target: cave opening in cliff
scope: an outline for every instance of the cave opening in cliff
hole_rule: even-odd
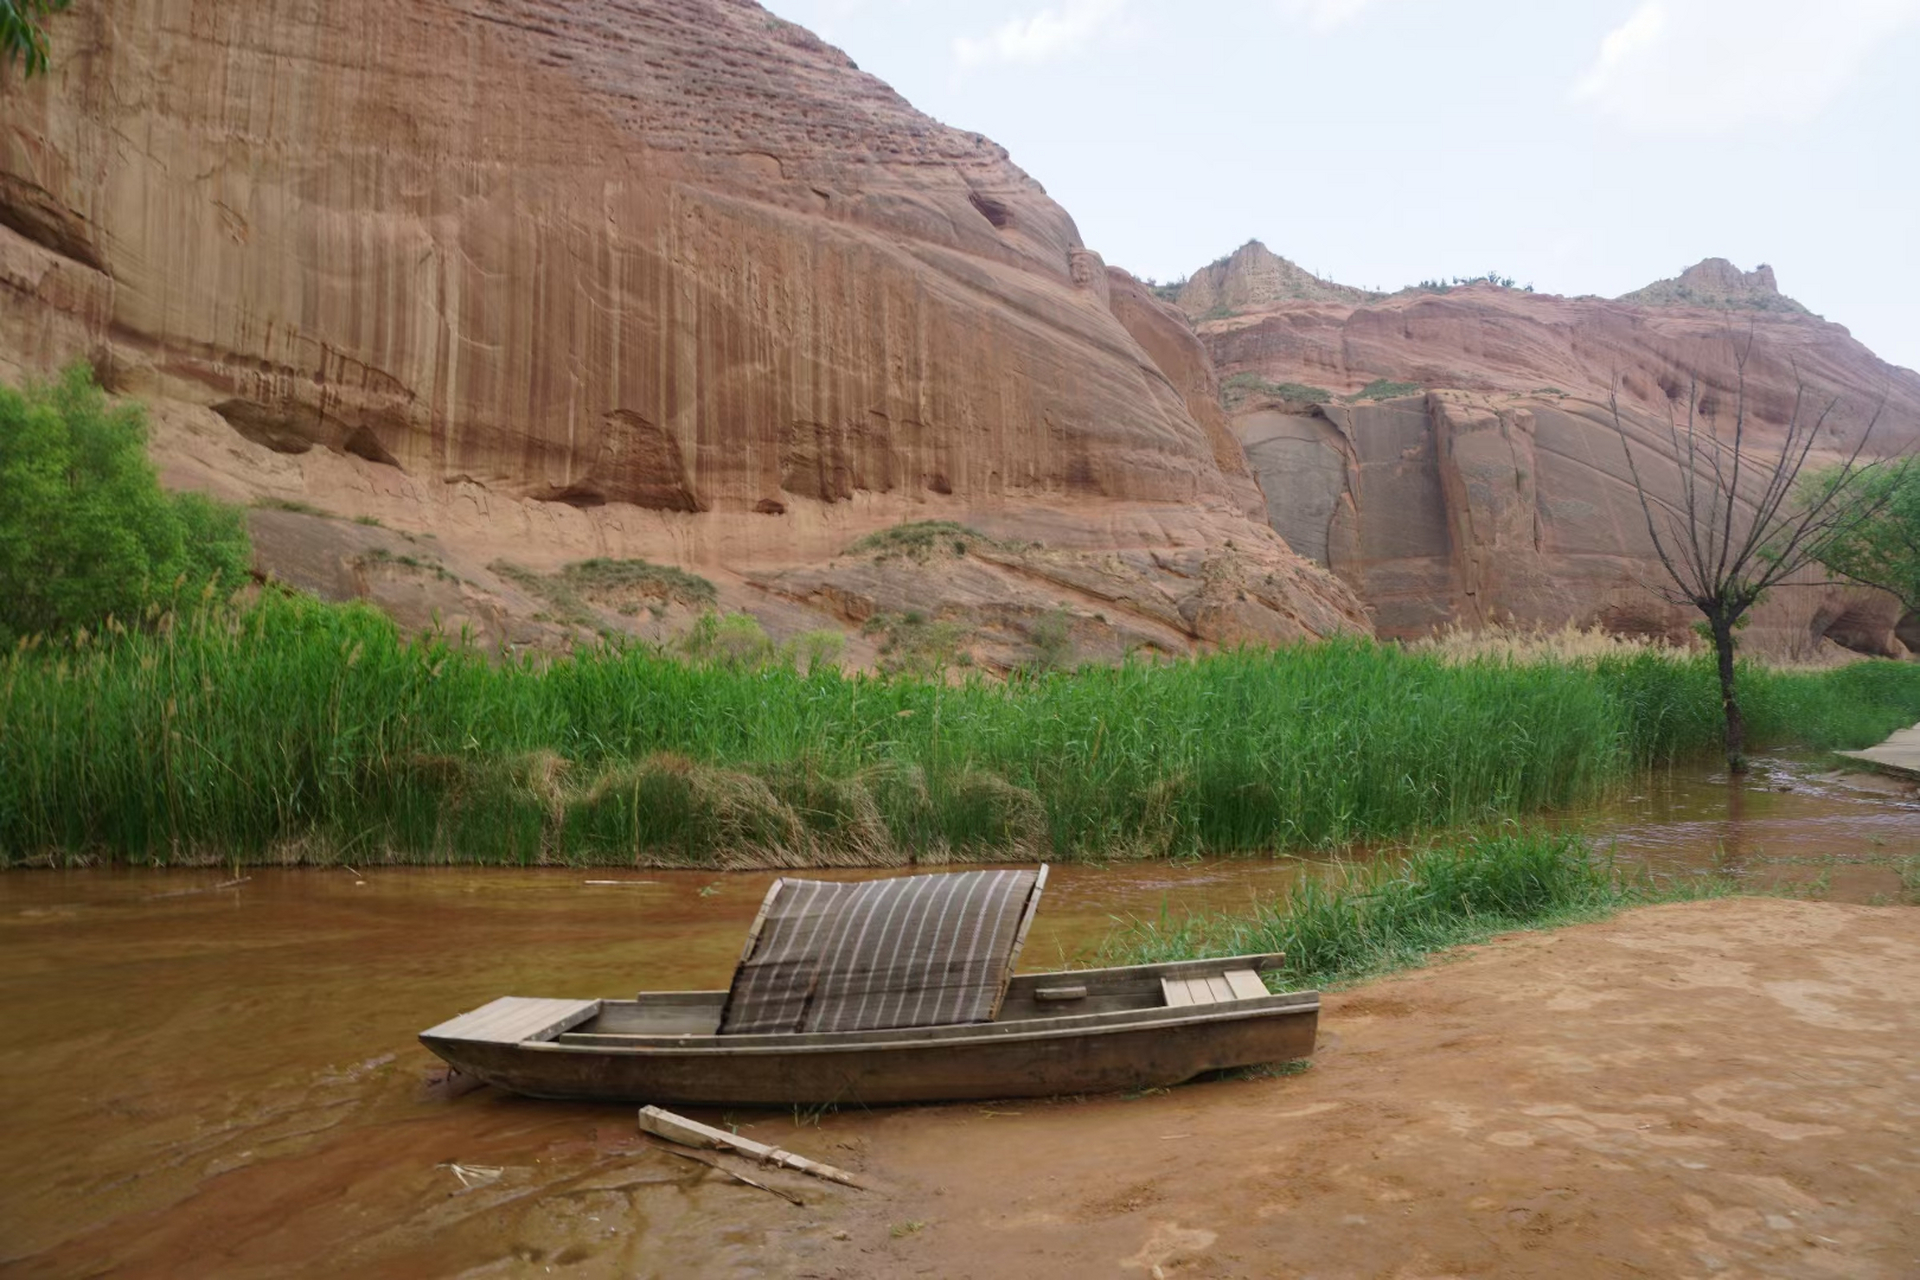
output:
[[[1888,656],[1886,619],[1883,613],[1867,607],[1854,607],[1843,611],[1822,629],[1816,616],[1812,638],[1816,643],[1823,637],[1850,651],[1873,657]]]
[[[341,446],[344,452],[378,464],[399,468],[398,459],[384,447],[371,429],[363,425],[353,429],[347,436]]]
[[[969,195],[970,203],[997,229],[1004,229],[1012,225],[1014,219],[1012,210],[999,200],[974,192]]]

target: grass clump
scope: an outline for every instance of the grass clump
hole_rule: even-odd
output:
[[[717,590],[709,580],[675,567],[652,564],[644,559],[592,559],[566,564],[558,573],[544,574],[507,560],[496,560],[487,567],[546,603],[550,619],[564,624],[600,630],[606,622],[595,610],[601,606],[624,616],[637,616],[643,608],[663,617],[667,605],[674,603],[711,608],[717,601]]]
[[[327,519],[338,519],[337,514],[301,500],[269,496],[254,498],[250,505],[256,509],[283,511]]]
[[[561,575],[544,574],[510,561],[499,559],[486,566],[490,571],[520,587],[548,607],[535,615],[536,619],[592,629],[600,628],[604,623],[574,587]]]
[[[962,622],[949,619],[930,619],[915,610],[902,615],[874,615],[862,629],[880,636],[876,664],[884,674],[938,680],[953,668],[971,666],[972,656],[966,647],[973,637],[972,629]]]
[[[402,568],[433,576],[444,582],[458,583],[462,581],[458,576],[445,568],[444,564],[436,560],[429,560],[407,553],[396,554],[383,547],[373,547],[356,557],[356,562],[363,567],[376,565]]]
[[[767,664],[775,656],[775,647],[757,619],[747,613],[707,613],[700,615],[693,625],[677,642],[678,650],[691,660],[737,670],[752,670]]]
[[[1451,664],[1487,660],[1511,663],[1591,664],[1604,659],[1642,656],[1678,663],[1696,660],[1699,650],[1670,646],[1646,637],[1616,634],[1597,625],[1583,628],[1570,623],[1557,629],[1505,627],[1498,626],[1473,629],[1450,627],[1406,644],[1409,651],[1432,654]]]
[[[880,559],[901,556],[918,561],[949,555],[965,555],[974,546],[993,547],[999,545],[995,540],[975,529],[952,521],[937,520],[904,523],[863,536],[848,548],[850,553],[872,555]]]
[[[609,768],[587,792],[568,804],[564,822],[564,846],[582,862],[722,867],[778,865],[809,848],[804,827],[796,813],[761,779],[744,772],[717,768],[662,752],[637,763]]]
[[[1284,977],[1290,985],[1321,986],[1416,965],[1434,951],[1487,939],[1497,933],[1595,918],[1631,904],[1694,894],[1657,890],[1649,879],[1626,876],[1608,859],[1597,857],[1580,837],[1567,833],[1509,831],[1436,846],[1365,864],[1336,864],[1324,875],[1305,875],[1280,900],[1245,913],[1200,917],[1178,922],[1133,921],[1107,940],[1102,957],[1112,963],[1147,963],[1204,956],[1285,952]]]
[[[1272,383],[1253,373],[1242,372],[1230,375],[1220,383],[1223,407],[1231,409],[1253,399],[1263,398],[1298,404],[1331,403],[1335,398],[1332,392],[1324,388],[1287,381]]]
[[[1419,384],[1395,381],[1385,378],[1374,380],[1345,399],[1350,403],[1354,403],[1402,398],[1423,394],[1425,389]]]
[[[713,606],[717,601],[717,590],[710,580],[676,567],[657,565],[642,559],[616,559],[595,558],[569,564],[561,572],[562,579],[580,593],[597,601],[605,601],[624,612],[633,599],[671,601],[698,606]]]

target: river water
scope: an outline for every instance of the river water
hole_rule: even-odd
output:
[[[0,1269],[10,1274],[534,1274],[580,1262],[591,1273],[672,1275],[691,1265],[717,1272],[754,1234],[705,1171],[640,1147],[629,1109],[520,1101],[484,1089],[453,1097],[415,1033],[502,993],[591,997],[653,989],[726,986],[742,937],[774,873],[376,868],[252,869],[233,873],[113,868],[0,874],[0,1003],[9,1024],[0,1060]],[[1905,890],[1896,863],[1920,853],[1920,808],[1909,785],[1816,773],[1806,765],[1773,759],[1738,787],[1706,769],[1662,773],[1638,794],[1578,816],[1582,826],[1628,860],[1667,877],[1725,873],[1850,901],[1897,900]],[[1289,858],[1055,867],[1021,967],[1050,969],[1085,957],[1120,917],[1239,907],[1271,897],[1308,864]]]

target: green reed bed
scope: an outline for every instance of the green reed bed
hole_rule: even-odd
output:
[[[118,632],[63,646],[31,646],[0,659],[0,859],[533,861],[706,866],[866,864],[949,858],[1075,858],[1327,847],[1586,802],[1661,762],[1713,748],[1719,722],[1710,667],[1641,653],[1584,664],[1457,663],[1358,641],[963,684],[673,661],[640,647],[602,647],[565,659],[503,658],[442,639],[405,640],[377,613],[271,594],[244,612],[211,612],[162,632]],[[1755,739],[1860,746],[1920,717],[1920,667],[1877,662],[1820,674],[1743,673]]]
[[[1281,899],[1246,912],[1126,922],[1103,943],[1102,960],[1111,964],[1149,963],[1207,956],[1285,952],[1281,975],[1289,986],[1320,986],[1418,965],[1431,953],[1516,929],[1545,927],[1601,917],[1629,905],[1697,897],[1719,891],[1713,884],[1692,883],[1660,889],[1646,875],[1628,876],[1572,833],[1510,831],[1439,844],[1400,856],[1306,872]]]

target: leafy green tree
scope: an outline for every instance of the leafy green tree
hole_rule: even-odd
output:
[[[62,634],[79,627],[98,627],[111,615],[131,624],[153,604],[198,597],[209,585],[236,585],[247,572],[249,546],[241,512],[197,494],[165,494],[147,457],[145,417],[137,403],[111,404],[84,365],[74,365],[55,384],[0,389],[0,644],[34,633]]]
[[[30,78],[36,73],[46,71],[48,62],[48,44],[43,23],[48,15],[66,10],[72,0],[0,0],[0,67],[23,61],[25,77]]]
[[[1909,458],[1862,479],[1861,498],[1878,510],[1874,516],[1847,529],[1821,549],[1821,561],[1829,571],[1886,591],[1898,597],[1909,611],[1920,610],[1920,471]],[[1806,484],[1809,501],[1841,481],[1834,469],[1811,475]]]

